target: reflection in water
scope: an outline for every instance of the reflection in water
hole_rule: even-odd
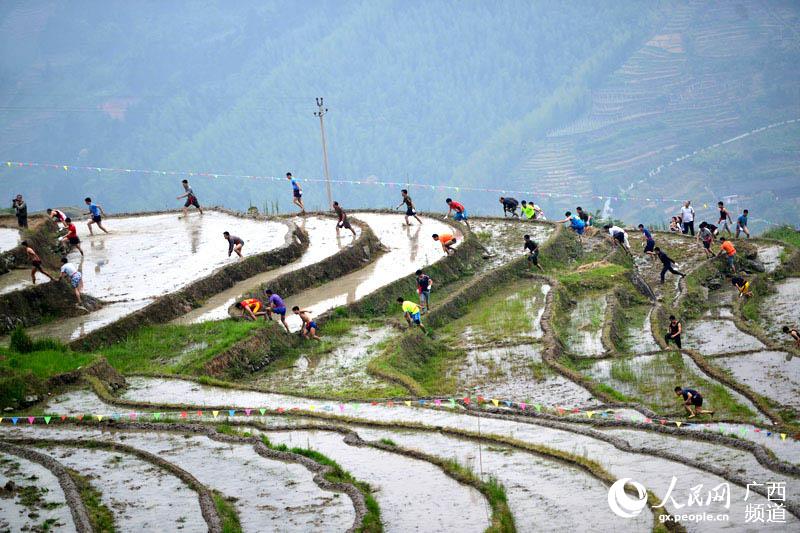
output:
[[[411,229],[411,225],[405,225],[406,230],[406,234],[410,241],[411,249],[410,255],[410,259],[412,263],[416,261],[418,250],[418,244],[419,236],[421,225],[416,225],[412,236]]]
[[[197,253],[200,244],[201,230],[200,225],[190,222],[189,217],[183,217],[183,221],[188,232],[190,243],[191,254],[193,255]]]

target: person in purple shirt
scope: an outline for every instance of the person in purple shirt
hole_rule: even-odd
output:
[[[280,320],[288,334],[290,331],[286,322],[286,306],[283,300],[279,295],[274,293],[271,289],[267,289],[265,292],[268,298],[266,310],[267,315],[271,321],[273,312],[274,313],[280,316]]]

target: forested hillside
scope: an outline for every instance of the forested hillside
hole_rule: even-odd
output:
[[[797,7],[791,3],[613,2],[402,2],[398,1],[296,2],[273,0],[262,2],[202,2],[187,8],[159,2],[3,2],[0,12],[0,70],[0,159],[58,162],[64,164],[281,176],[289,169],[302,178],[322,175],[319,129],[313,98],[325,96],[332,175],[340,178],[407,181],[578,194],[582,198],[534,197],[550,211],[576,202],[602,207],[591,195],[680,196],[765,193],[749,185],[767,177],[774,194],[756,205],[770,207],[775,197],[796,198],[798,158],[796,128],[773,132],[783,145],[743,142],[690,160],[631,190],[630,185],[673,158],[769,123],[800,115],[796,68],[800,44]],[[2,169],[6,195],[21,189],[35,206],[75,204],[87,193],[98,197],[113,211],[174,207],[179,181],[170,176]],[[275,205],[288,210],[286,183],[196,177],[193,181],[202,201],[237,207]],[[390,205],[398,191],[364,185],[336,187],[348,204]],[[617,214],[659,221],[669,210],[669,204],[611,203]],[[497,201],[482,195],[462,193],[474,211],[492,211]],[[420,208],[441,208],[442,193],[414,192]],[[323,186],[306,184],[310,206],[323,206]]]

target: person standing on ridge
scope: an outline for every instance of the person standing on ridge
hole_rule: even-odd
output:
[[[645,239],[645,245],[643,250],[643,254],[655,256],[656,255],[654,251],[655,247],[655,241],[653,237],[651,232],[646,228],[645,228],[643,224],[639,224],[638,228],[643,235]]]
[[[706,410],[702,409],[703,402],[703,398],[701,394],[695,390],[676,386],[674,390],[676,395],[682,397],[684,401],[684,407],[689,414],[688,418],[694,418],[698,414],[705,414],[714,415],[714,410]]]
[[[420,270],[416,270],[417,281],[417,289],[421,308],[423,313],[429,312],[429,306],[430,294],[432,286],[432,279]]]
[[[418,221],[421,226],[422,222],[416,214],[416,211],[412,200],[408,193],[408,189],[402,189],[401,192],[402,198],[401,203],[394,209],[399,209],[404,203],[406,206],[405,221],[405,225],[408,226],[410,225],[409,217],[414,217]]]
[[[736,250],[732,242],[724,237],[721,237],[721,241],[720,250],[718,256],[722,255],[723,253],[727,254],[727,263],[733,274],[737,273],[736,272],[735,262]]]
[[[714,253],[711,249],[711,246],[714,240],[714,236],[713,231],[709,228],[707,223],[705,221],[700,223],[700,229],[698,237],[701,241],[703,245],[704,252],[706,253],[707,258],[714,257]]]
[[[718,205],[719,213],[718,226],[720,227],[720,231],[727,231],[728,235],[732,235],[730,228],[730,224],[732,224],[732,220],[729,212],[722,201],[719,201],[717,205]]]
[[[519,206],[519,202],[515,198],[509,197],[502,197],[502,196],[498,199],[503,207],[504,217],[505,217],[509,214],[516,218],[520,218],[516,211],[517,207]]]
[[[287,180],[289,180],[292,186],[293,192],[293,203],[298,206],[301,210],[301,214],[305,214],[305,210],[304,205],[302,198],[302,189],[298,182],[298,180],[293,177],[291,172],[287,172],[286,175]]]
[[[340,229],[343,228],[350,230],[355,237],[356,233],[349,222],[347,215],[343,209],[339,204],[338,201],[334,201],[332,206],[334,210],[338,217],[336,228],[336,233],[338,234]]]
[[[654,250],[656,257],[661,261],[663,266],[662,270],[660,274],[661,283],[663,284],[665,281],[665,276],[668,271],[683,278],[686,275],[674,269],[673,266],[675,263],[669,256],[658,247],[655,247]]]
[[[544,271],[538,260],[539,252],[539,246],[537,242],[532,239],[530,235],[526,234],[524,237],[524,250],[528,251],[527,260],[530,262],[541,271]]]
[[[22,194],[18,194],[15,198],[12,199],[12,207],[15,211],[15,215],[17,219],[18,223],[18,227],[23,228],[28,228],[27,215],[27,205],[23,198]]]
[[[690,233],[693,237],[695,234],[694,222],[695,212],[694,208],[691,205],[691,201],[687,200],[681,209],[682,234],[686,234]]]
[[[33,248],[29,246],[27,241],[23,241],[19,244],[25,249],[26,256],[32,262],[31,279],[34,286],[36,283],[36,272],[38,271],[54,282],[54,278],[42,268],[42,261],[40,257]]]
[[[85,202],[89,210],[86,214],[91,216],[91,219],[87,223],[90,235],[94,235],[93,232],[92,225],[95,224],[105,233],[109,233],[102,224],[102,216],[106,216],[102,207],[92,202],[91,197],[86,197]]]
[[[236,236],[232,235],[227,231],[223,232],[224,237],[228,242],[229,246],[228,253],[228,257],[230,257],[234,251],[241,258],[239,259],[243,258],[242,251],[244,241],[240,238]]]
[[[187,179],[183,179],[181,183],[184,189],[185,193],[181,195],[176,198],[177,199],[187,198],[183,208],[183,217],[187,216],[189,207],[193,206],[198,209],[200,215],[203,215],[203,211],[196,196],[193,192],[193,190],[189,183]]]
[[[469,228],[468,216],[465,208],[462,204],[447,197],[446,202],[449,208],[448,213],[442,218],[447,219],[453,212],[453,219],[456,221],[463,221],[468,228]]]
[[[742,214],[737,218],[737,221],[735,233],[735,237],[738,239],[741,231],[746,235],[749,240],[750,234],[748,227],[748,217],[749,213],[748,209],[744,209]]]

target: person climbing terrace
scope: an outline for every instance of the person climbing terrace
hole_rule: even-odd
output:
[[[682,233],[685,234],[691,233],[693,237],[695,234],[695,229],[694,225],[695,211],[691,205],[691,201],[687,200],[681,209],[681,213]]]
[[[720,242],[721,240],[720,250],[717,256],[727,254],[726,260],[729,267],[734,274],[736,273],[735,260],[736,250],[732,242],[724,237],[721,237]]]
[[[529,219],[531,220],[536,218],[536,213],[533,204],[526,201],[522,200],[520,209],[522,214],[525,219]]]
[[[242,317],[253,321],[257,321],[258,316],[263,316],[266,322],[268,319],[266,311],[261,311],[264,306],[262,301],[256,298],[248,298],[236,303],[235,308],[242,310]]]
[[[187,198],[183,207],[183,213],[182,217],[186,217],[188,214],[188,207],[193,206],[199,211],[200,215],[203,215],[203,211],[195,194],[187,179],[183,179],[181,183],[185,193],[175,198],[178,199]]]
[[[293,177],[291,172],[287,172],[286,175],[287,180],[289,180],[292,186],[293,194],[293,203],[298,206],[301,210],[301,214],[305,214],[305,210],[304,205],[302,198],[302,187],[299,185],[298,180]]]
[[[702,243],[704,251],[707,257],[714,257],[714,253],[711,249],[711,245],[713,244],[714,240],[714,234],[708,226],[706,222],[701,222],[699,228],[700,230],[698,236]]]
[[[23,228],[28,228],[27,215],[27,205],[23,198],[22,194],[18,194],[15,198],[12,199],[12,208],[14,209],[18,224],[18,227]]]
[[[682,348],[681,340],[682,328],[682,324],[674,315],[670,315],[669,320],[669,330],[665,337],[665,341],[668,346],[670,342],[674,342],[678,349]]]
[[[433,234],[432,237],[434,241],[440,242],[442,248],[446,255],[448,255],[455,252],[454,246],[457,242],[455,238],[452,234],[447,233],[445,234]]]
[[[228,243],[228,257],[230,257],[234,251],[240,259],[243,258],[242,250],[244,243],[243,239],[237,236],[231,235],[228,231],[224,231],[223,235],[225,239]]]
[[[449,208],[447,214],[442,218],[447,219],[452,213],[454,221],[463,221],[468,228],[469,228],[468,216],[465,207],[460,203],[451,199],[450,197],[445,200]]]
[[[607,230],[612,239],[612,241],[625,251],[628,255],[632,256],[629,242],[627,232],[623,229],[618,226],[608,224],[603,227]]]
[[[735,234],[735,236],[738,240],[740,233],[744,233],[749,240],[750,234],[748,227],[748,218],[749,212],[746,208],[741,215],[737,219]]]
[[[784,334],[788,334],[794,343],[797,348],[800,348],[800,333],[796,327],[783,326],[782,330]]]
[[[421,219],[416,215],[416,211],[412,200],[408,193],[408,189],[402,189],[401,192],[402,199],[400,203],[395,209],[398,209],[405,204],[406,205],[405,220],[405,225],[408,226],[410,225],[409,217],[414,217],[418,222],[421,226],[422,222]]]
[[[530,201],[529,205],[533,205],[534,213],[534,217],[535,219],[544,221],[547,220],[547,219],[543,210],[540,206],[537,205]]]
[[[81,255],[85,255],[80,246],[80,240],[77,234],[77,228],[69,216],[64,220],[68,231],[60,240],[64,246],[65,254],[69,254],[72,248],[77,248]]]
[[[676,395],[682,397],[684,402],[684,406],[689,415],[687,418],[693,418],[698,414],[704,414],[713,415],[715,411],[702,409],[703,402],[703,398],[701,394],[695,390],[676,386],[674,390]]]
[[[24,248],[27,258],[32,262],[31,279],[34,286],[36,283],[36,273],[37,271],[48,277],[52,282],[54,278],[42,268],[42,261],[40,257],[32,247],[30,247],[27,241],[23,241],[19,244]]]
[[[356,233],[352,227],[349,221],[346,213],[343,209],[339,204],[338,201],[334,201],[332,206],[334,210],[338,217],[336,228],[337,236],[340,229],[344,228],[350,230],[355,237]]]
[[[681,277],[681,278],[685,277],[685,274],[678,271],[672,266],[676,264],[665,252],[663,252],[659,247],[655,247],[654,250],[656,256],[662,263],[663,267],[660,274],[660,278],[662,285],[665,281],[665,276],[667,272],[670,272]]]
[[[750,288],[751,285],[749,280],[746,280],[740,276],[735,275],[731,277],[731,282],[733,286],[737,288],[738,292],[739,292],[738,297],[743,297],[746,299],[753,296],[753,294]]]
[[[731,233],[730,224],[732,224],[732,220],[729,212],[722,201],[719,201],[717,205],[719,210],[718,224],[720,228],[720,231],[726,231],[730,237]]]
[[[593,217],[587,212],[582,209],[579,205],[576,210],[578,216],[584,223],[587,228],[592,226]]]
[[[432,286],[432,279],[421,270],[417,270],[416,273],[417,278],[416,281],[420,304],[423,313],[429,311],[430,294]]]
[[[543,267],[539,264],[538,258],[539,254],[539,246],[537,242],[532,239],[530,235],[526,234],[524,237],[524,250],[526,250],[528,254],[526,259],[533,265],[541,271],[544,271]]]
[[[317,336],[318,326],[315,321],[311,320],[309,313],[309,310],[301,310],[298,306],[294,306],[292,309],[294,313],[300,317],[303,324],[300,333],[305,339],[313,339],[318,341],[322,341],[318,335]]]
[[[77,301],[77,306],[80,308],[86,310],[82,306],[81,293],[83,286],[82,274],[74,264],[70,263],[67,257],[62,257],[61,261],[62,265],[60,271],[59,280],[65,278],[68,280],[75,294]]]
[[[566,217],[556,222],[558,224],[565,223],[569,223],[572,230],[578,235],[579,241],[581,241],[581,237],[584,233],[586,227],[584,222],[577,215],[573,216],[571,211],[566,211],[564,216]]]
[[[401,306],[405,319],[409,327],[415,324],[420,327],[425,334],[427,334],[427,330],[421,321],[420,308],[418,305],[413,302],[405,300],[401,297],[397,297],[397,301]]]
[[[651,232],[646,228],[645,228],[643,224],[639,224],[638,227],[639,231],[641,232],[645,239],[645,243],[643,251],[644,254],[649,255],[655,256],[656,255],[654,251],[656,244]]]
[[[515,198],[509,197],[504,197],[499,197],[499,201],[503,207],[504,217],[505,217],[510,213],[512,217],[519,218],[519,216],[516,211],[520,203]]]
[[[55,222],[57,228],[66,227],[65,219],[67,218],[65,213],[57,209],[49,208],[46,211],[49,219]]]
[[[681,225],[680,222],[680,218],[676,216],[673,216],[670,221],[669,230],[670,232],[675,233],[681,233],[682,231]]]
[[[275,314],[279,315],[281,323],[288,334],[290,331],[285,319],[286,311],[286,306],[283,299],[277,294],[270,289],[266,289],[265,292],[268,298],[268,302],[265,311],[270,320],[272,320],[272,315]]]
[[[89,220],[87,225],[91,236],[94,235],[92,227],[95,223],[105,234],[109,233],[102,224],[102,216],[106,216],[102,207],[92,202],[91,197],[86,197],[85,202],[89,210],[86,214],[91,216],[91,219]]]

